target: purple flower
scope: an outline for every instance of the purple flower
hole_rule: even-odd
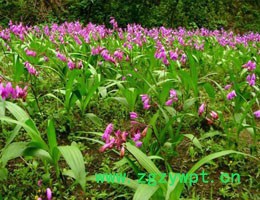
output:
[[[50,188],[47,188],[46,193],[47,199],[50,200],[52,199],[52,192]]]
[[[8,93],[8,96],[10,96],[15,99],[16,97],[16,92],[14,88],[12,87],[12,83],[10,82],[8,82],[5,87],[6,93]]]
[[[118,25],[115,19],[113,18],[115,17],[110,17],[110,24],[114,25],[113,26],[113,29],[117,29],[118,27]]]
[[[142,99],[143,104],[143,108],[146,110],[148,110],[149,109],[151,105],[149,103],[150,100],[148,95],[147,94],[143,94],[141,95],[140,95]]]
[[[69,59],[68,66],[70,70],[73,70],[76,66],[76,64],[70,60]]]
[[[182,55],[180,61],[180,62],[184,64],[185,62],[186,64],[187,57],[185,53],[183,54]]]
[[[115,59],[116,57],[119,61],[123,59],[123,52],[119,50],[115,51],[114,53]]]
[[[218,118],[218,114],[216,112],[212,111],[211,110],[210,114],[213,119],[217,120]]]
[[[136,146],[137,147],[141,147],[142,146],[142,142],[141,141],[137,141],[135,142]]]
[[[61,61],[66,62],[67,60],[66,56],[62,54],[59,52],[58,51],[56,55]]]
[[[173,103],[173,99],[171,98],[165,102],[166,107],[167,106],[171,106]]]
[[[109,141],[110,137],[110,135],[113,131],[113,124],[111,123],[109,124],[108,124],[105,130],[103,136],[102,134],[102,139],[106,141],[106,142]]]
[[[235,90],[231,91],[229,94],[228,92],[227,99],[230,100],[237,96]]]
[[[256,63],[250,60],[251,61],[249,61],[241,67],[246,68],[250,71],[253,71],[256,67]]]
[[[201,105],[198,110],[198,114],[200,117],[205,110],[205,103],[201,104]]]
[[[141,136],[141,134],[139,130],[135,135],[134,133],[134,137],[131,139],[136,142],[136,141],[140,140]]]
[[[248,75],[246,79],[248,83],[250,86],[254,86],[255,84],[256,77],[254,73],[252,75]]]
[[[43,58],[45,62],[48,62],[49,60],[50,59],[46,56],[43,57],[45,58]]]
[[[231,88],[232,86],[232,84],[229,84],[225,86],[224,89],[227,90]]]
[[[21,98],[25,100],[25,99],[27,95],[27,86],[23,89],[18,86],[15,87],[17,88],[13,88],[11,83],[9,82],[8,82],[5,87],[4,87],[2,83],[0,83],[0,95],[2,98],[4,100],[10,97],[14,99]]]
[[[134,119],[138,118],[138,116],[136,112],[130,112],[130,119]]]
[[[25,67],[31,75],[38,76],[39,74],[35,68],[34,68],[27,60],[24,64]]]
[[[21,98],[25,100],[27,95],[27,88],[29,87],[25,86],[27,87],[23,87],[25,88],[23,89],[18,86],[17,85],[15,90],[16,94],[16,98]]]
[[[256,111],[252,114],[256,115],[254,116],[259,119],[260,117],[260,110]]]
[[[36,56],[36,52],[35,52],[31,50],[26,49],[25,51],[27,56],[30,56],[35,57]]]
[[[79,69],[82,69],[83,68],[83,64],[82,61],[79,61],[77,65],[78,70]]]
[[[115,138],[111,138],[111,140],[106,142],[106,144],[105,144],[101,147],[99,151],[102,152],[103,152],[108,148],[112,148],[115,142]]]
[[[177,52],[170,51],[169,53],[170,59],[176,61],[178,59],[178,55]]]

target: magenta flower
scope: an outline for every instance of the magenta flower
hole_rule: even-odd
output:
[[[230,100],[237,96],[235,90],[231,91],[229,94],[228,92],[227,99]]]
[[[141,136],[141,134],[139,130],[138,131],[135,135],[134,133],[134,137],[131,139],[136,142],[136,141],[140,140]]]
[[[142,146],[142,142],[141,141],[137,141],[135,142],[136,146],[137,147],[141,147]]]
[[[173,103],[174,102],[178,101],[178,99],[176,91],[173,89],[172,88],[169,92],[170,94],[169,98],[165,103],[166,106],[171,106]]]
[[[70,70],[73,70],[75,67],[76,69],[76,64],[70,60],[69,59],[68,66]]]
[[[165,102],[166,107],[167,106],[171,106],[173,103],[173,99],[171,98]]]
[[[16,86],[15,90],[16,94],[16,98],[22,98],[24,101],[26,99],[27,93],[27,89],[28,87],[27,86],[23,89],[18,86]]]
[[[177,52],[170,51],[169,53],[170,59],[176,61],[178,59],[178,55]]]
[[[45,62],[48,62],[49,60],[50,59],[46,56],[43,57],[45,58],[43,58]]]
[[[130,119],[134,119],[138,118],[138,116],[136,112],[130,112]]]
[[[123,59],[123,52],[119,50],[118,50],[114,52],[114,57],[118,59],[119,61]]]
[[[26,99],[27,93],[27,87],[26,87],[23,89],[18,86],[15,87],[17,88],[13,88],[11,83],[9,82],[8,82],[5,87],[4,87],[2,83],[0,83],[0,95],[2,98],[4,100],[8,98],[14,98],[12,99],[22,98],[24,100]]]
[[[213,119],[216,120],[218,119],[218,114],[216,112],[212,111],[211,110],[210,114]]]
[[[185,64],[187,59],[187,57],[185,53],[183,54],[182,55],[180,61],[182,64]]]
[[[198,110],[198,115],[201,116],[205,110],[205,103],[201,104],[201,105]]]
[[[110,17],[110,24],[112,24],[113,28],[113,29],[117,29],[118,27],[118,25],[115,19],[113,18],[115,17]]]
[[[256,111],[252,114],[256,115],[254,116],[259,119],[260,117],[260,110]]]
[[[251,61],[249,61],[241,67],[246,68],[250,71],[253,71],[256,67],[256,63],[250,60]]]
[[[256,77],[254,73],[252,75],[248,75],[246,79],[248,83],[250,86],[254,86],[255,84]]]
[[[102,136],[102,139],[106,141],[106,142],[109,141],[110,137],[110,135],[113,131],[114,127],[113,129],[113,124],[111,123],[109,124],[108,124]]]
[[[225,86],[224,89],[227,90],[231,88],[232,86],[232,84],[229,84]]]
[[[146,111],[147,110],[149,109],[151,105],[149,103],[150,99],[148,95],[147,94],[143,94],[141,95],[140,95],[142,99],[143,105],[143,107]]]
[[[25,67],[31,75],[38,76],[39,74],[35,68],[34,68],[27,60],[24,64]]]
[[[58,57],[61,61],[66,62],[67,62],[67,60],[66,56],[62,54],[59,52],[57,52],[56,57],[57,55],[57,59]]]
[[[30,56],[35,57],[36,56],[36,52],[35,52],[31,50],[26,49],[25,51],[27,56]]]
[[[50,188],[47,188],[46,193],[47,199],[50,200],[52,199],[52,192]]]
[[[101,147],[99,151],[102,152],[103,152],[108,148],[112,148],[115,142],[115,138],[111,138],[111,140],[105,142],[107,143],[105,144]]]

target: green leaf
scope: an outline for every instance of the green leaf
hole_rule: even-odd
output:
[[[188,176],[193,173],[203,165],[206,163],[207,163],[214,159],[225,156],[230,154],[234,154],[234,153],[251,157],[255,159],[257,159],[256,158],[250,155],[242,153],[237,151],[231,150],[226,150],[224,151],[223,151],[211,154],[205,157],[200,160],[190,169],[186,175]],[[184,183],[180,183],[178,179],[176,182],[177,183],[173,185],[175,186],[171,188],[169,192],[171,193],[171,200],[179,200],[183,189],[184,187]]]
[[[43,141],[39,133],[34,130],[34,127],[29,126],[33,124],[31,124],[31,119],[27,120],[27,123],[22,122],[15,120],[14,120],[8,117],[0,117],[0,120],[5,121],[10,123],[14,123],[23,127],[34,142],[36,142],[42,146],[40,147],[47,150],[48,148],[47,144]]]
[[[143,152],[136,147],[129,143],[126,143],[126,147],[129,152],[136,158],[140,165],[146,169],[148,173],[161,174],[160,170],[159,170],[151,160],[150,158],[146,156]],[[164,190],[162,191],[166,191],[166,188],[164,184],[159,184],[159,186]],[[156,175],[156,179],[159,179],[158,175],[157,177]]]
[[[127,98],[121,97],[112,97],[112,99],[114,99],[118,101],[120,103],[128,108],[129,108],[129,105],[126,99]]]
[[[48,120],[47,134],[48,140],[50,150],[50,154],[52,155],[53,158],[53,152],[55,147],[57,147],[56,133],[53,120],[51,119],[52,120]]]
[[[184,136],[188,138],[192,141],[194,145],[202,151],[202,147],[199,141],[194,135],[190,134],[184,134]]]
[[[6,101],[5,104],[6,109],[8,109],[11,113],[17,120],[21,122],[25,122],[28,118],[29,120],[29,115],[21,108],[17,105],[11,102]]]
[[[75,146],[59,146],[58,148],[64,158],[71,169],[73,173],[76,180],[81,186],[84,191],[85,191],[86,180],[86,176],[84,160],[80,150]]]
[[[23,153],[27,147],[28,143],[29,142],[14,142],[9,145],[2,151],[2,155],[1,160],[3,164],[3,166],[5,166],[9,160],[19,157],[23,155]]]
[[[0,181],[7,180],[8,172],[9,171],[5,168],[0,168]],[[0,200],[1,198],[1,193],[0,195]]]
[[[40,158],[40,159],[49,163],[53,164],[53,160],[50,154],[46,150],[39,148],[38,149],[38,145],[34,143],[30,143],[31,147],[29,147],[25,150],[23,155],[26,156],[31,156],[36,158]]]
[[[86,116],[88,118],[95,124],[99,126],[103,125],[102,124],[101,119],[99,117],[92,113],[87,113]]]
[[[192,99],[188,99],[184,101],[184,103],[183,108],[185,112],[187,110],[190,109],[190,107],[194,105],[196,101],[196,99],[194,98],[190,98]]]
[[[23,73],[24,73],[24,65],[21,63],[20,58],[18,54],[14,54],[14,63],[13,61],[14,67],[14,80],[15,82],[19,82],[21,78]]]
[[[204,87],[207,93],[210,98],[215,99],[215,90],[213,86],[209,83],[205,83],[207,84],[204,84]]]
[[[145,184],[141,184],[137,189],[134,195],[133,200],[149,200],[159,188],[159,186],[158,185],[154,186],[150,186]]]

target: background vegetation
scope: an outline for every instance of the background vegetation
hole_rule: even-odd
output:
[[[188,28],[205,27],[211,29],[217,29],[222,28],[235,30],[235,32],[260,31],[260,0],[218,0],[214,1],[210,0],[155,0],[151,1],[147,0],[20,0],[16,1],[4,0],[0,0],[0,22],[2,26],[6,26],[10,19],[14,21],[22,21],[27,24],[70,21],[79,20],[84,23],[92,22],[98,24],[103,23],[108,24],[110,16],[114,16],[117,20],[120,26],[125,26],[129,23],[140,23],[146,27],[160,26],[163,25],[169,27],[177,27],[182,26]]]

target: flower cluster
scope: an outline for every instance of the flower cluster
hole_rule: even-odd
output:
[[[206,117],[206,119],[208,123],[209,124],[213,124],[214,121],[218,119],[218,113],[214,111],[212,111],[208,114],[210,114],[210,117]],[[198,111],[198,115],[201,116],[203,116],[201,115],[205,112],[206,106],[206,104],[204,103],[202,103],[199,108]]]
[[[175,90],[173,89],[171,89],[169,93],[170,93],[169,99],[168,99],[165,104],[166,106],[170,106],[174,103],[172,102],[177,102],[178,100],[177,94]]]
[[[252,74],[253,69],[254,71],[256,67],[256,63],[250,60],[251,61],[249,61],[241,67],[245,68],[250,72],[251,72],[246,78],[247,83],[251,86],[254,86],[255,85],[256,77],[256,76],[253,72]]]
[[[38,76],[39,74],[39,73],[27,60],[24,64],[25,67],[31,75]]]
[[[236,90],[232,90],[231,92],[227,94],[227,99],[230,100],[231,100],[237,96],[236,92],[234,91]]]
[[[142,144],[141,139],[145,136],[148,129],[148,127],[137,121],[135,121],[138,117],[137,113],[133,112],[130,112],[130,119],[134,121],[131,121],[132,128],[128,131],[114,130],[114,126],[112,123],[108,124],[102,136],[102,140],[106,143],[100,148],[100,152],[104,152],[105,150],[115,148],[120,151],[120,156],[123,157],[125,153],[125,144],[130,137],[137,147],[141,147]],[[142,132],[139,130],[143,129],[143,131]]]
[[[59,52],[56,53],[57,59],[58,57],[61,61],[66,62],[67,62],[67,60],[66,56],[62,54]]]
[[[25,50],[27,56],[30,56],[35,57],[36,56],[36,52],[28,49]]]
[[[148,95],[146,94],[142,94],[141,96],[140,94],[143,104],[143,109],[148,110],[151,106],[149,102],[150,102],[150,99]]]
[[[1,96],[3,100],[10,98],[14,99],[18,99],[20,98],[24,100],[26,99],[27,93],[27,88],[28,88],[27,86],[23,88],[23,89],[18,86],[17,85],[14,89],[12,86],[12,84],[13,83],[9,82],[4,86],[1,82],[0,85],[0,96]]]
[[[110,23],[113,27],[113,29],[117,29],[118,28],[118,24],[114,17],[110,17]]]
[[[251,61],[249,61],[245,64],[241,67],[248,69],[246,70],[250,71],[253,71],[256,67],[256,63],[250,60]]]

